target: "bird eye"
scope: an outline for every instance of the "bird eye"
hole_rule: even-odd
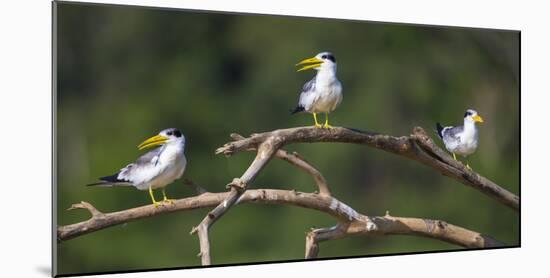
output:
[[[327,55],[321,55],[323,56],[320,58],[325,59],[327,58]]]
[[[179,130],[175,130],[177,131],[174,131],[174,136],[177,137],[181,137],[182,134],[181,133]]]
[[[173,134],[172,131],[168,131],[167,134],[169,136],[171,136]]]

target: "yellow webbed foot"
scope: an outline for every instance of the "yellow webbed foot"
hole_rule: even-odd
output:
[[[467,162],[466,167],[467,169],[472,170],[472,169]]]
[[[328,113],[325,113],[325,125],[324,123],[323,128],[329,129],[334,128],[330,125],[329,124]]]
[[[163,203],[160,202],[157,202],[154,197],[153,190],[150,186],[149,188],[149,192],[152,202],[155,207],[155,208],[159,206],[159,205]]]
[[[324,127],[322,125],[318,123],[317,116],[317,114],[315,113],[313,113],[314,121],[314,125],[316,128],[320,128]]]
[[[172,199],[168,199],[166,195],[164,188],[162,191],[163,195],[163,202],[166,203],[173,204],[174,202],[174,200]]]

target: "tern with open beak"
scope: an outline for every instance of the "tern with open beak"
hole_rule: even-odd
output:
[[[336,109],[343,99],[342,86],[336,75],[336,71],[337,67],[336,60],[333,54],[329,52],[322,52],[311,58],[299,62],[296,66],[302,66],[298,71],[313,69],[317,70],[316,76],[305,84],[300,95],[298,104],[295,109],[291,112],[293,114],[304,111],[313,114],[315,127],[331,128],[328,118],[328,114]],[[325,121],[324,125],[320,124],[317,119],[317,113],[325,113]]]
[[[478,144],[479,135],[476,123],[484,123],[482,118],[474,109],[468,109],[464,115],[464,125],[455,127],[451,126],[444,127],[439,123],[436,124],[437,132],[439,136],[442,140],[447,150],[453,154],[453,157],[456,161],[456,154],[466,157],[476,151]],[[471,169],[467,161],[466,168]]]
[[[184,154],[185,142],[185,137],[177,128],[170,128],[161,131],[158,135],[152,137],[146,140],[137,147],[141,150],[147,148],[158,146],[158,147],[146,153],[137,159],[137,161],[128,165],[115,174],[99,178],[100,182],[87,185],[92,186],[102,186],[106,187],[119,186],[133,186],[140,190],[148,190],[153,203],[155,207],[162,203],[156,201],[153,192],[154,189],[162,188],[163,198],[163,202],[173,203],[173,201],[167,198],[164,187],[178,179],[183,175],[186,165],[186,158]]]

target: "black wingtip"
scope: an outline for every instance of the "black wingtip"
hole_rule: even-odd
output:
[[[292,110],[292,108],[290,111],[291,115],[294,114],[304,111],[305,111],[305,108],[302,106],[297,106],[297,107]]]
[[[440,138],[443,138],[443,136],[442,132],[444,128],[438,121],[436,124],[437,131],[437,135],[438,134]]]
[[[99,179],[104,182],[111,183],[124,182],[124,180],[122,180],[118,179],[119,173],[115,173],[115,174],[109,176],[105,176],[100,178]]]
[[[114,174],[109,176],[105,176],[98,179],[101,181],[97,182],[88,184],[85,185],[88,186],[95,186],[113,184],[120,183],[126,181],[118,179],[119,172]]]
[[[87,184],[84,186],[94,186],[103,185],[107,183],[105,182],[96,182],[94,183]]]

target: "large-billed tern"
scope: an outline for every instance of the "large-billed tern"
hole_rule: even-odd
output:
[[[148,190],[153,203],[155,207],[162,203],[156,201],[153,192],[154,189],[162,188],[163,198],[163,202],[173,203],[167,198],[164,187],[180,178],[184,172],[187,162],[184,154],[185,144],[185,137],[177,128],[169,128],[162,131],[157,135],[146,140],[138,146],[139,150],[156,146],[159,146],[138,158],[136,162],[130,164],[123,168],[118,172],[112,175],[99,178],[102,181],[88,185],[99,186],[133,186],[140,190]]]
[[[456,154],[466,157],[476,151],[478,144],[479,135],[476,123],[484,123],[482,118],[474,109],[468,109],[464,115],[464,124],[456,127],[450,126],[443,127],[440,123],[436,123],[437,132],[440,138],[442,139],[447,150],[453,154],[453,158],[456,160]],[[472,169],[467,162],[466,166],[468,169]]]
[[[315,123],[315,127],[331,128],[328,118],[328,114],[336,109],[343,99],[342,86],[336,75],[337,66],[335,56],[329,52],[322,52],[313,57],[300,62],[295,66],[302,66],[298,71],[313,69],[317,70],[316,76],[305,84],[302,89],[297,107],[292,112],[292,114],[304,111],[313,114]],[[317,121],[317,113],[325,113],[325,122],[323,126]]]

